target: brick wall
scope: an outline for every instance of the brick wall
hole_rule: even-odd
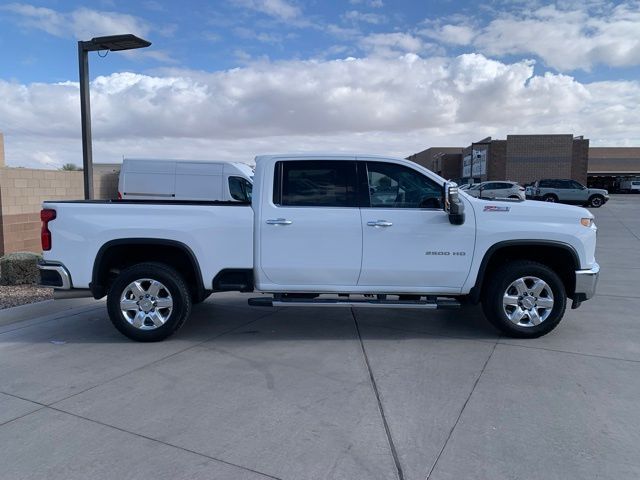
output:
[[[460,176],[461,163],[462,159],[462,147],[432,147],[420,152],[409,156],[407,159],[419,164],[446,178],[456,178]]]
[[[507,146],[507,140],[493,140],[490,145],[489,156],[487,162],[487,180],[510,180],[506,174]]]
[[[506,178],[521,183],[526,183],[543,178],[571,178],[573,153],[573,135],[507,135],[507,153]]]
[[[587,174],[589,159],[589,139],[575,139],[573,142],[572,163],[571,170],[571,178],[587,186]]]
[[[20,168],[0,167],[0,256],[10,252],[23,251],[40,252],[40,223],[39,214],[42,202],[46,200],[71,200],[83,198],[83,173],[79,172],[44,170]],[[94,177],[94,190],[96,198],[115,198],[117,191],[118,174],[113,172],[95,172]]]

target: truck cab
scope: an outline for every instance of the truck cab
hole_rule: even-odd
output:
[[[452,225],[445,209],[445,181],[426,169],[421,171],[412,162],[372,156],[297,156],[293,158],[281,155],[257,158],[257,177],[254,225],[254,271],[257,290],[273,292],[287,292],[412,293],[459,293],[468,275],[473,257],[475,238],[475,216],[469,215],[463,225]]]

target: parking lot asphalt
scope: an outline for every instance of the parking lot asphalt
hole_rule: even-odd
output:
[[[0,478],[5,479],[343,479],[640,479],[640,196],[615,196],[602,208],[593,210],[599,230],[596,257],[602,268],[597,297],[568,312],[557,330],[537,340],[504,339],[483,318],[478,307],[447,311],[288,308],[278,310],[247,307],[245,294],[218,294],[194,309],[192,318],[177,335],[162,343],[139,345],[121,336],[109,323],[104,302],[79,302],[75,308],[34,310],[40,316],[0,326]]]

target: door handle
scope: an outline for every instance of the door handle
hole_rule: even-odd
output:
[[[291,222],[293,221],[282,218],[277,218],[279,219],[270,219],[266,220],[266,223],[270,225],[289,225],[293,223]]]
[[[393,225],[393,223],[385,220],[378,220],[376,221],[368,221],[367,224],[368,226],[379,227],[389,227]]]

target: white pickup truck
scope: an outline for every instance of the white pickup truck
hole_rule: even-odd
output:
[[[44,259],[41,264],[41,283],[74,295],[89,294],[97,299],[106,295],[109,315],[117,330],[138,341],[160,341],[175,332],[189,316],[192,304],[201,302],[214,291],[260,292],[265,295],[248,300],[254,306],[370,307],[426,309],[459,307],[463,303],[482,303],[486,318],[507,335],[530,338],[546,334],[560,322],[570,297],[574,309],[594,294],[600,268],[595,260],[596,230],[591,212],[579,207],[520,200],[490,200],[473,198],[430,171],[408,160],[368,155],[273,155],[257,157],[252,203],[193,201],[156,201],[134,200],[45,202],[41,213]]]

